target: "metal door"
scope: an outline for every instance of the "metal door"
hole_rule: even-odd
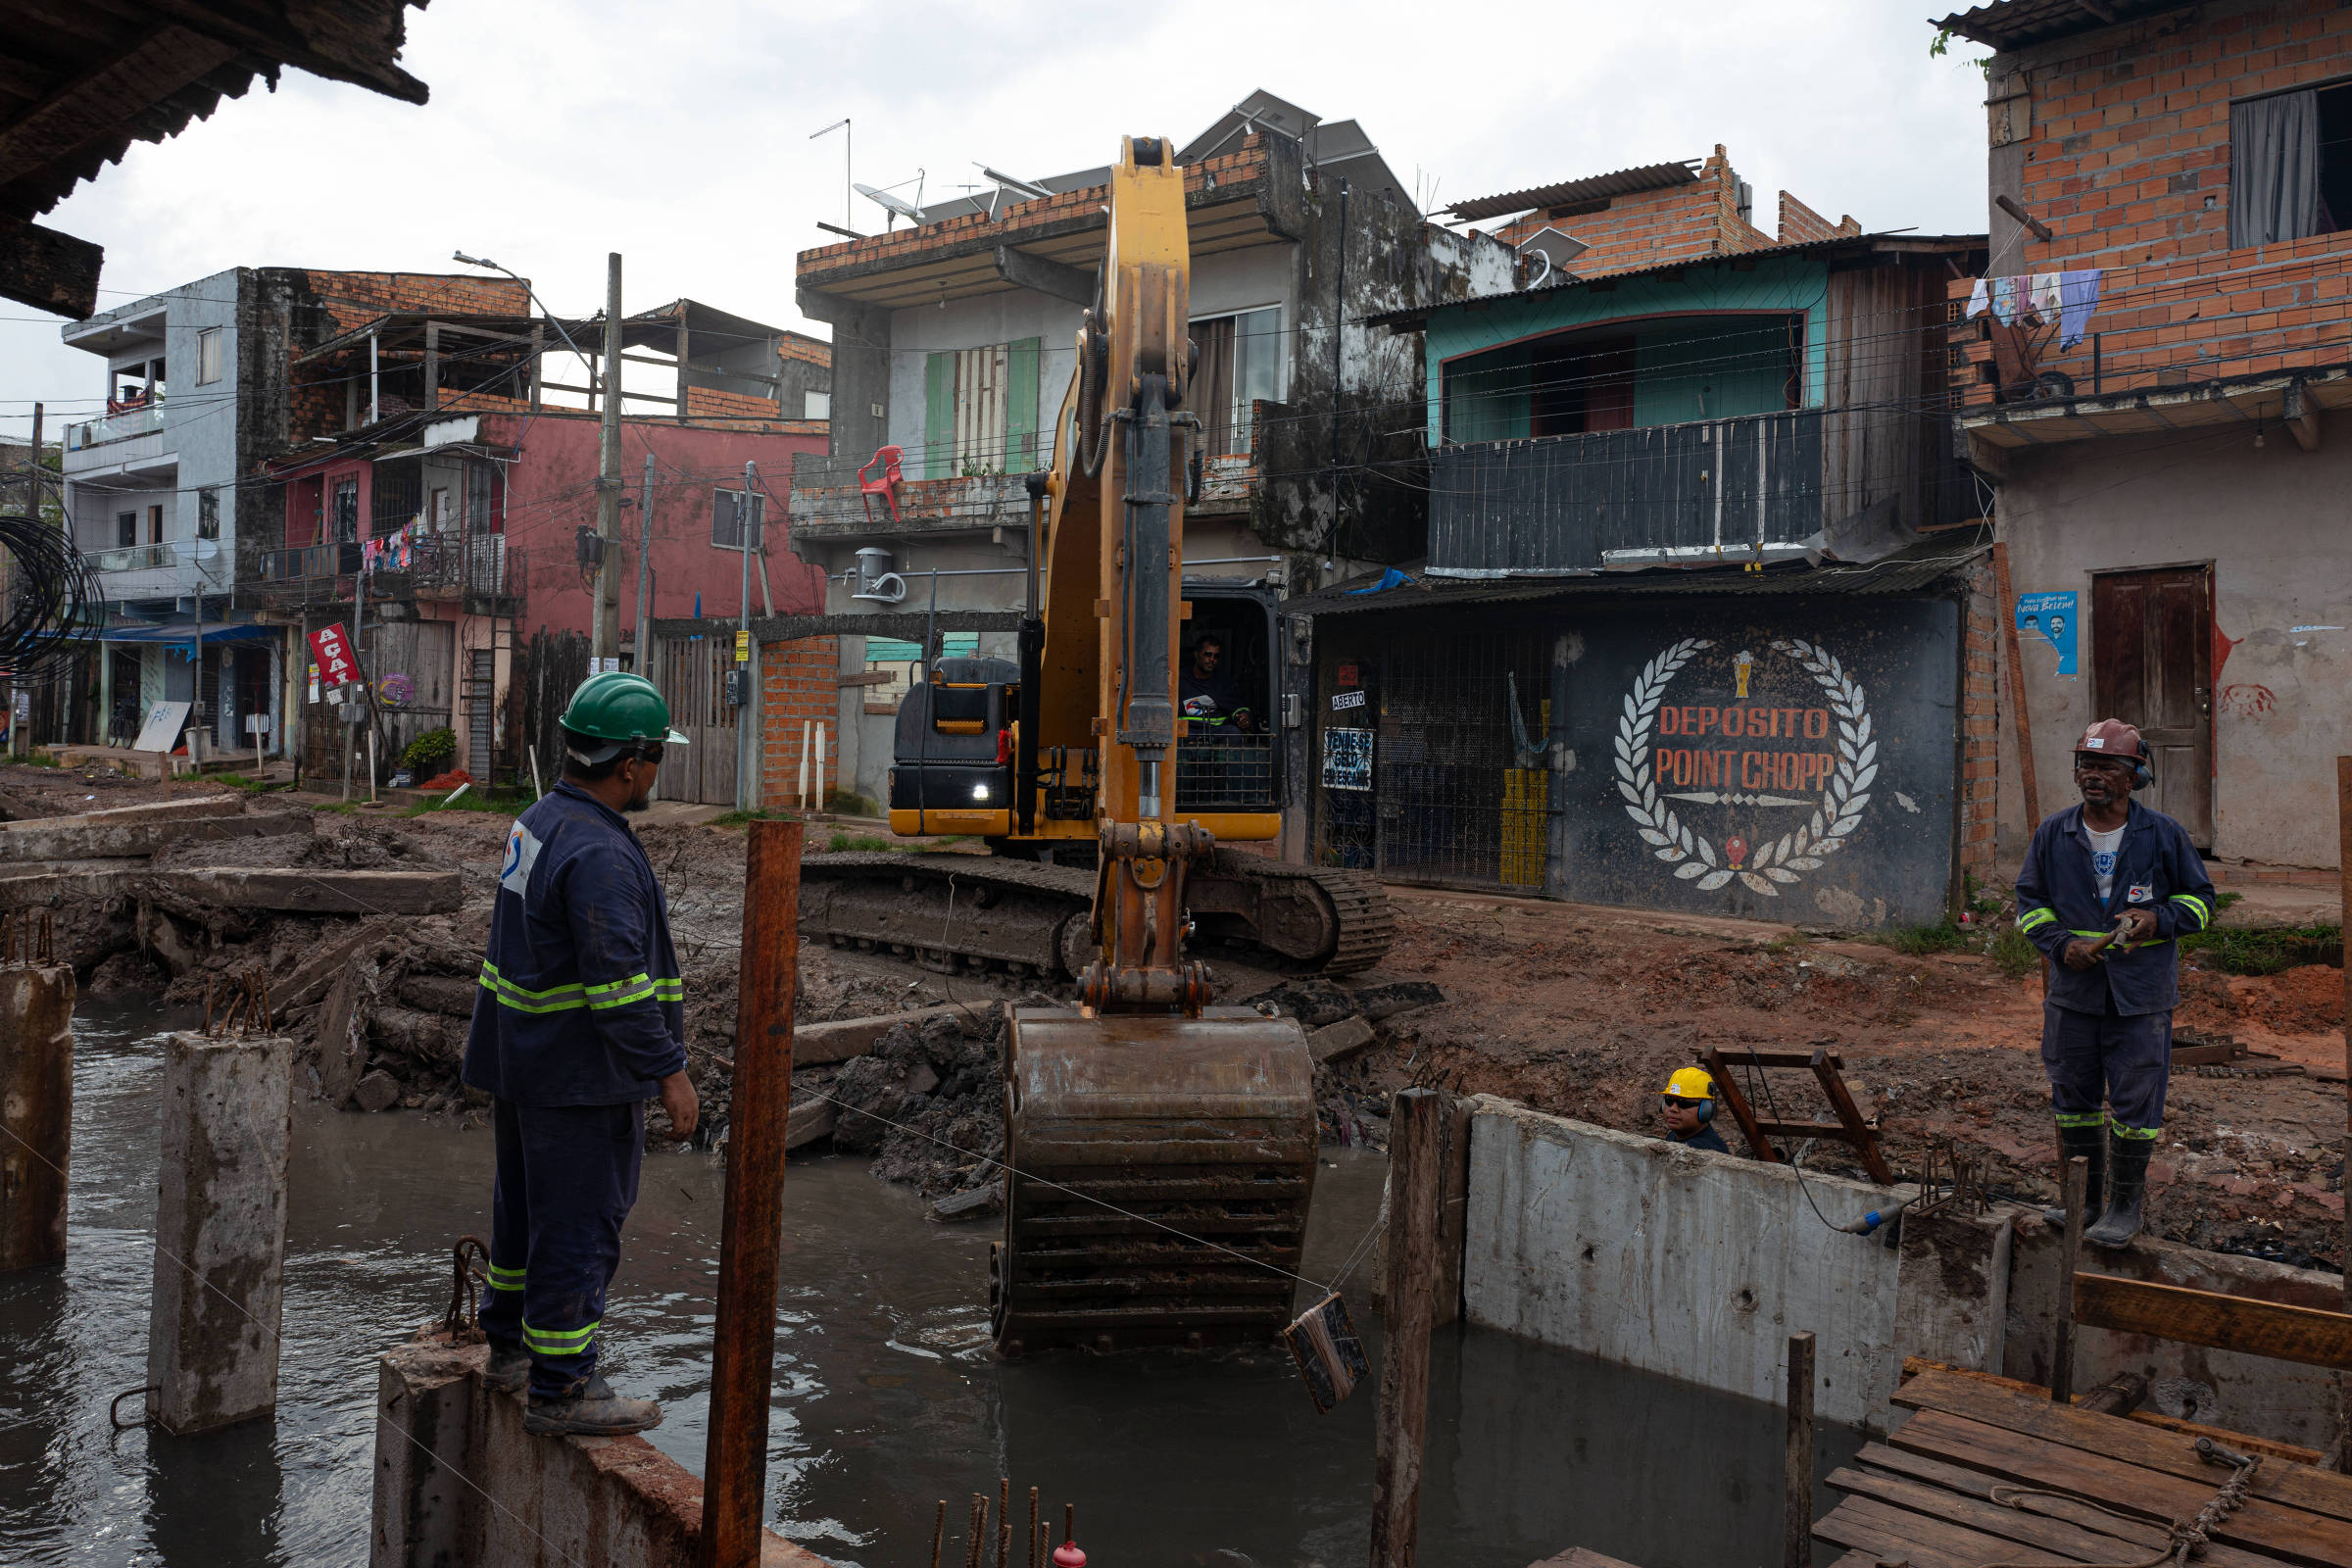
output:
[[[486,783],[491,777],[495,760],[496,652],[489,647],[468,650],[468,677],[463,698],[467,723],[467,755],[470,772]]]
[[[710,637],[657,638],[652,678],[671,708],[673,725],[689,740],[683,756],[673,756],[662,768],[659,788],[662,799],[732,807],[736,800],[736,710],[724,701],[724,672],[732,666],[732,634],[724,632]]]
[[[2212,579],[2209,567],[2181,567],[2093,576],[2092,613],[2094,717],[2116,717],[2139,727],[2157,777],[2142,800],[2180,822],[2198,848],[2211,849],[2214,763],[2211,692]]]

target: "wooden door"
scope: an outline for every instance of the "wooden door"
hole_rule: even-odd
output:
[[[2200,849],[2212,848],[2214,763],[2211,690],[2212,581],[2210,567],[2180,567],[2094,575],[2091,614],[2094,717],[2118,717],[2138,727],[2149,751],[2157,781],[2140,799],[2180,821]]]
[[[732,664],[732,628],[711,636],[656,639],[652,678],[670,706],[673,725],[689,740],[686,748],[666,760],[658,786],[662,799],[733,807],[736,796],[736,710],[724,701],[723,674]]]

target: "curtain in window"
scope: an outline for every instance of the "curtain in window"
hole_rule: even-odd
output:
[[[2321,231],[2319,184],[2321,137],[2317,92],[2301,90],[2231,104],[2231,182],[2230,200],[2230,243],[2233,249],[2301,238]]]
[[[1189,332],[1200,353],[1187,400],[1191,410],[1200,417],[1206,453],[1219,456],[1234,451],[1233,408],[1235,344],[1235,318],[1229,317],[1190,322]]]

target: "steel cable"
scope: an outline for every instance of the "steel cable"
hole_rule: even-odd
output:
[[[44,682],[55,677],[71,655],[88,649],[105,616],[105,596],[96,574],[63,529],[34,515],[0,514],[0,553],[8,557],[7,593],[0,605],[0,667],[11,669],[20,682]]]

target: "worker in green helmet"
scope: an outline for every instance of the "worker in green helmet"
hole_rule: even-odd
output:
[[[666,746],[684,743],[658,689],[636,674],[603,672],[582,683],[560,719],[566,757],[558,787],[515,818],[507,843],[462,1076],[493,1097],[496,1154],[487,1299],[479,1318],[490,1344],[488,1382],[506,1392],[527,1391],[524,1426],[535,1433],[612,1436],[644,1430],[662,1419],[655,1401],[617,1397],[597,1373],[599,1331],[606,1291],[618,1263],[621,1228],[635,1200],[644,1146],[643,1102],[659,1098],[677,1136],[691,1136],[700,1115],[696,1092],[686,1070],[681,981],[661,886],[626,814],[645,809]]]

